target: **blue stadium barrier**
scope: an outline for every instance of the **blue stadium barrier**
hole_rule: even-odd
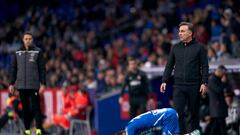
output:
[[[96,127],[98,134],[99,135],[113,135],[118,131],[124,129],[128,121],[129,120],[124,120],[120,118],[120,106],[118,102],[119,94],[120,96],[120,92],[121,91],[117,90],[103,96],[103,97],[98,98],[95,105],[96,109],[95,115],[96,121]]]

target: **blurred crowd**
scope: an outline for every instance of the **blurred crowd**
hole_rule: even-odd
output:
[[[50,0],[50,4],[44,4],[44,2],[39,5],[35,3],[31,6],[22,7],[19,13],[9,21],[0,20],[0,89],[4,89],[8,87],[9,77],[9,70],[11,65],[12,53],[21,46],[21,34],[25,31],[29,31],[33,33],[35,38],[35,44],[44,50],[44,56],[46,61],[47,83],[47,87],[62,87],[64,83],[70,84],[78,82],[88,91],[95,91],[97,95],[121,88],[127,69],[127,57],[132,56],[138,58],[142,67],[150,67],[165,66],[171,46],[178,42],[178,24],[182,21],[191,21],[195,26],[195,38],[208,48],[208,54],[209,62],[214,62],[237,58],[240,58],[240,10],[238,0],[217,0],[213,1],[203,0],[134,0],[130,1],[126,0],[78,0],[74,1],[60,0],[61,1]],[[25,6],[21,4],[14,4],[17,6]]]
[[[89,1],[82,0],[69,2],[63,0],[58,4],[35,6],[30,7],[25,13],[18,16],[11,22],[2,22],[0,29],[0,78],[0,88],[6,88],[8,85],[9,68],[12,60],[11,53],[21,46],[21,32],[28,30],[34,34],[35,38],[35,44],[44,50],[44,56],[46,60],[47,78],[48,87],[61,87],[64,81],[75,79],[82,83],[89,89],[93,89],[100,93],[107,92],[117,88],[122,84],[126,67],[126,57],[131,56],[139,58],[142,67],[164,66],[171,46],[178,42],[177,33],[178,23],[183,20],[193,22],[196,27],[195,38],[208,47],[208,54],[210,62],[218,61],[240,57],[239,53],[240,49],[239,34],[240,28],[240,12],[238,6],[233,0],[221,1],[217,1],[213,3],[206,1],[189,0],[177,2],[173,0],[149,0],[151,1],[143,0],[128,1],[120,0],[116,1],[110,0],[101,1],[97,0]]]

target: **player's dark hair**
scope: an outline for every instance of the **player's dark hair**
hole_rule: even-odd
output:
[[[122,130],[114,134],[117,135],[122,135],[127,132],[124,130]]]

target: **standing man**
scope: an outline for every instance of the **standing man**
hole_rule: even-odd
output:
[[[188,22],[181,22],[179,26],[179,36],[181,42],[173,47],[170,53],[165,70],[163,76],[162,83],[160,87],[160,92],[164,93],[166,89],[167,83],[171,75],[173,68],[174,70],[174,85],[173,100],[177,111],[179,115],[179,120],[180,132],[183,134],[189,133],[197,129],[200,129],[199,125],[199,121],[198,114],[199,109],[200,93],[203,94],[207,91],[208,76],[208,72],[209,68],[207,55],[206,50],[203,46],[200,45],[194,40],[193,35],[194,31],[193,30],[193,24]],[[186,113],[188,118],[186,122],[186,120]]]
[[[226,130],[226,126],[225,119],[227,117],[228,113],[228,108],[224,98],[224,90],[226,87],[226,71],[227,69],[222,65],[220,65],[216,70],[213,75],[210,76],[209,81],[208,90],[210,105],[210,114],[211,120],[210,125],[211,129],[210,131],[210,135],[225,135],[227,134]]]
[[[15,89],[14,90],[14,86],[19,92],[23,108],[23,114],[25,129],[26,129],[24,133],[27,135],[31,134],[30,128],[31,122],[31,111],[32,111],[35,118],[36,126],[36,135],[42,135],[42,118],[40,106],[40,102],[39,91],[42,92],[45,87],[45,65],[43,57],[43,53],[41,49],[36,47],[33,43],[33,36],[31,33],[27,32],[25,33],[24,33],[22,38],[23,44],[23,45],[19,50],[15,52],[13,61],[11,69],[11,76],[9,89],[10,93],[13,93]]]
[[[133,118],[138,115],[136,114],[143,113],[144,113],[146,109],[147,96],[149,91],[148,81],[147,77],[144,72],[140,71],[138,68],[138,63],[137,59],[131,57],[131,58],[128,59],[128,72],[125,78],[125,81],[122,88],[121,95],[119,99],[119,102],[121,105],[122,101],[122,97],[124,93],[126,87],[128,87],[129,98],[130,108],[130,118]]]

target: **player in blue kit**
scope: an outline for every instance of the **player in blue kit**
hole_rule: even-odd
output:
[[[146,112],[132,119],[128,124],[124,131],[116,135],[124,135],[124,132],[125,132],[126,135],[147,135],[145,134],[152,135],[174,135],[179,133],[178,116],[178,115],[174,109],[170,108],[166,108],[162,109],[158,109]]]
[[[170,108],[165,108],[161,109],[158,109],[146,112],[132,119],[128,124],[125,129],[117,133],[116,135],[179,135],[180,129],[179,131],[178,119],[178,115],[176,111],[174,109]],[[185,135],[200,135],[200,133],[197,129],[197,131],[194,131],[191,133]]]

